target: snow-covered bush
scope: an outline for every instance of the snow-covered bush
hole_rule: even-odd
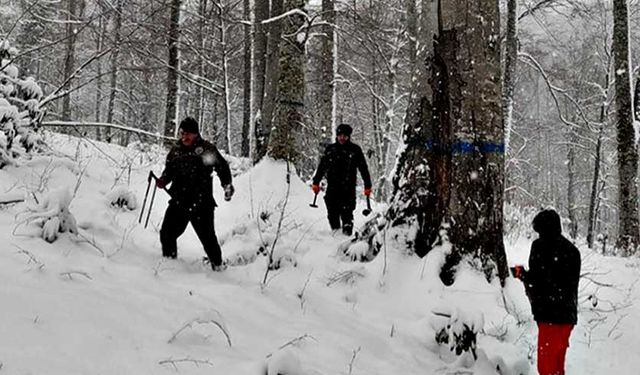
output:
[[[0,168],[8,164],[13,164],[13,159],[21,152],[15,147],[15,143],[21,145],[27,153],[43,141],[36,132],[44,113],[40,106],[40,101],[43,95],[42,90],[33,77],[19,78],[19,68],[12,62],[18,54],[17,48],[11,47],[7,40],[2,40],[0,46]]]
[[[430,321],[431,325],[434,330],[436,335],[435,340],[439,345],[445,345],[458,356],[466,352],[471,353],[476,359],[477,335],[479,331],[484,325],[484,320],[481,314],[473,311],[464,311],[458,308],[447,306],[440,306],[432,311],[433,317]]]
[[[50,243],[54,241],[58,238],[59,233],[68,232],[78,234],[76,220],[69,210],[69,206],[73,197],[70,190],[65,187],[53,190],[38,203],[28,208],[27,213],[17,225],[33,223],[38,223],[42,229],[40,235],[43,239]]]
[[[125,208],[128,210],[132,211],[138,208],[137,200],[135,194],[124,186],[117,186],[111,191],[106,195],[108,201],[111,206],[121,208]]]

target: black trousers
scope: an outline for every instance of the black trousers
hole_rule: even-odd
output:
[[[355,198],[341,196],[339,195],[327,194],[325,197],[325,202],[327,209],[327,215],[330,226],[332,230],[335,230],[346,227],[350,230],[353,226],[353,212],[355,208]]]
[[[201,208],[197,208],[193,210],[187,210],[175,204],[170,203],[166,211],[160,232],[160,239],[162,247],[163,256],[173,258],[177,257],[177,238],[184,233],[188,223],[190,222],[202,244],[212,266],[220,265],[222,261],[221,251],[215,231],[214,224],[214,212],[213,207],[207,205]]]

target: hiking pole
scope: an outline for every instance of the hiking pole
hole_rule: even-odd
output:
[[[148,195],[151,184],[152,177],[154,176],[153,172],[151,170],[148,177],[148,182],[143,202],[141,209],[140,217],[138,222],[141,223],[144,214],[144,210],[146,205]]]
[[[310,204],[310,207],[316,208],[318,207],[316,203],[317,198],[318,194],[319,193],[315,193],[313,201],[314,202]]]
[[[362,211],[362,213],[364,216],[368,216],[371,212],[372,211],[370,202],[370,198],[368,195],[366,198],[367,208]]]
[[[155,196],[156,191],[157,189],[157,187],[154,183],[152,195],[149,205],[149,207],[147,215],[145,222],[144,228],[146,229],[147,228],[150,217]],[[153,175],[152,171],[151,174],[152,175]]]

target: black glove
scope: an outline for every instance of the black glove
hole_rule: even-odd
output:
[[[232,196],[233,196],[235,190],[232,184],[229,184],[224,186],[224,197],[225,201],[230,201]]]

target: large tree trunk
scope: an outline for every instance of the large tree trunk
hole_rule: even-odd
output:
[[[251,110],[251,82],[252,78],[251,71],[251,25],[243,25],[243,32],[244,41],[243,52],[243,65],[244,69],[243,76],[243,118],[241,136],[241,157],[250,157],[250,136]],[[245,20],[250,20],[250,0],[243,0],[243,16]]]
[[[417,233],[412,245],[417,254],[421,256],[425,255],[431,244],[430,239],[435,236],[439,222],[433,222],[434,216],[428,214],[433,208],[434,180],[429,177],[431,173],[429,152],[424,146],[426,140],[433,138],[432,123],[434,108],[431,80],[434,73],[432,64],[433,58],[434,38],[438,35],[437,18],[438,0],[423,0],[419,17],[417,61],[413,74],[413,85],[405,118],[403,133],[404,150],[399,156],[395,174],[393,178],[393,195],[388,213],[393,225],[399,225],[403,224],[416,227]]]
[[[181,0],[172,0],[168,35],[167,86],[165,110],[164,133],[165,136],[173,137],[176,135],[177,127],[178,90],[179,51],[179,46],[180,24],[179,26]]]
[[[635,140],[635,132],[633,124],[633,108],[631,95],[629,52],[628,17],[628,5],[626,0],[613,0],[613,6],[614,20],[613,47],[616,96],[617,124],[617,139],[619,186],[618,195],[619,217],[618,247],[626,254],[635,253],[635,247],[640,244],[640,231],[639,227],[637,181],[638,158]]]
[[[282,34],[286,36],[283,45],[279,50],[280,72],[279,76],[273,126],[274,132],[269,138],[269,146],[268,155],[275,159],[286,160],[295,163],[300,156],[300,152],[297,141],[303,119],[304,81],[304,42],[297,33],[304,24],[305,20],[303,16],[296,14],[289,17],[283,21]],[[306,0],[285,0],[285,11],[296,9],[304,11]]]
[[[116,0],[115,8],[115,16],[113,34],[113,42],[114,44],[111,56],[110,67],[111,68],[110,75],[110,88],[107,112],[107,123],[112,123],[114,117],[116,93],[118,89],[117,85],[118,67],[119,67],[118,60],[120,50],[122,17],[122,9],[124,0]],[[110,143],[112,139],[111,133],[111,129],[107,127],[105,130],[105,135],[106,141]]]
[[[498,2],[494,0],[439,0],[438,5],[438,30],[435,42],[421,38],[418,42],[434,45],[430,77],[419,77],[429,82],[431,90],[422,90],[421,111],[417,111],[420,126],[411,130],[408,122],[405,128],[406,148],[395,180],[397,185],[392,211],[404,213],[394,216],[394,220],[413,212],[418,224],[414,247],[419,256],[426,254],[434,243],[448,239],[453,244],[452,263],[467,255],[480,259],[488,279],[496,270],[501,280],[505,279],[508,271],[502,234],[504,174],[504,134],[501,102],[499,30],[500,23]],[[436,2],[427,1],[422,11],[432,12]],[[441,222],[448,235],[443,238],[439,232]],[[421,184],[417,187],[403,187],[415,181]],[[416,117],[407,114],[407,119]],[[431,108],[435,111],[429,116]]]
[[[263,21],[269,18],[270,9],[269,5],[269,1],[256,1],[254,7],[254,18],[253,57],[252,78],[253,82],[252,87],[251,114],[251,125],[250,134],[253,134],[250,149],[251,155],[254,161],[260,160],[257,156],[258,137],[260,132],[262,132],[262,110],[265,91],[265,81],[267,54],[267,35],[268,25],[262,24]],[[279,0],[281,8],[282,0]]]
[[[280,68],[279,53],[281,41],[283,20],[281,19],[269,23],[269,29],[266,64],[264,95],[261,113],[261,121],[256,124],[256,152],[254,156],[255,163],[263,158],[267,152],[274,114],[276,113],[278,90],[278,84],[280,76]],[[270,14],[272,18],[283,14],[284,0],[273,0]]]

